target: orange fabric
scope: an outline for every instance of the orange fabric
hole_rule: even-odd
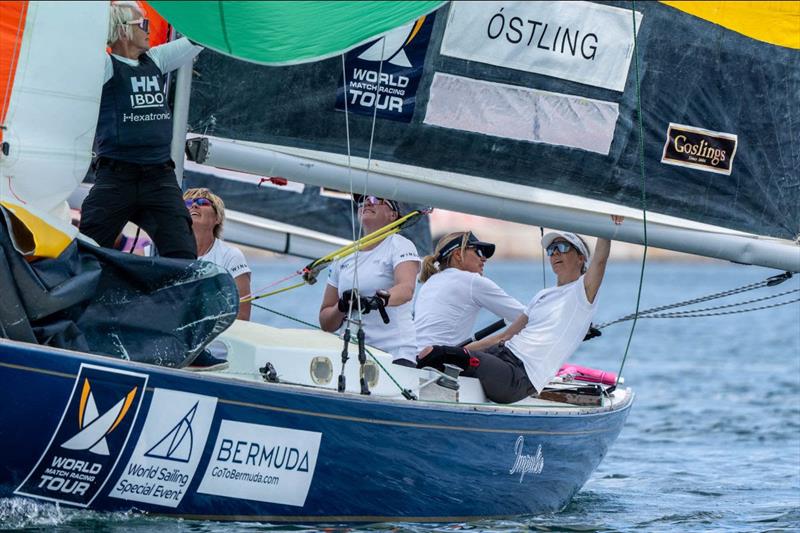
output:
[[[146,17],[150,20],[149,37],[149,43],[151,47],[163,44],[169,41],[171,27],[168,22],[157,13],[153,8],[149,6],[147,2],[143,1],[141,3],[146,13]]]
[[[11,97],[11,92],[22,42],[22,38],[29,1],[0,1],[0,124],[4,124]],[[3,131],[0,127],[0,143],[3,139]]]

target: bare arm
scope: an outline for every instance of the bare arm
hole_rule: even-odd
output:
[[[593,303],[598,292],[603,279],[610,252],[611,241],[608,239],[598,238],[590,265],[584,277],[584,282],[587,299],[591,303]],[[620,225],[624,219],[622,216],[612,215],[612,219],[615,225]]]
[[[419,274],[420,263],[416,261],[404,261],[396,266],[394,270],[394,285],[388,291],[390,295],[388,306],[398,306],[406,303],[412,300],[414,293],[417,275]]]
[[[482,350],[499,343],[509,340],[526,326],[528,322],[528,316],[523,313],[509,326],[503,331],[499,333],[471,343],[466,346],[467,349],[472,350]]]
[[[336,331],[341,325],[345,317],[345,313],[338,311],[338,289],[332,285],[328,284],[325,289],[319,313],[319,320],[320,326],[324,331],[331,332]]]
[[[234,280],[240,297],[245,297],[250,296],[251,292],[251,273],[247,273],[237,276]],[[242,320],[249,321],[251,314],[251,305],[250,301],[244,302],[240,301],[237,319]]]

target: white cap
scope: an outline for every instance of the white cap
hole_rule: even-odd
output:
[[[579,236],[571,232],[553,231],[554,232],[549,232],[542,237],[541,243],[543,248],[547,249],[557,237],[561,237],[562,238],[574,246],[579,253],[585,258],[585,263],[588,264],[591,258],[590,253],[583,241]]]

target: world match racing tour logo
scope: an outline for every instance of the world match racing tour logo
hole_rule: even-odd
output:
[[[48,446],[31,472],[14,494],[23,495],[85,507],[89,505],[103,487],[114,468],[127,441],[137,416],[147,381],[147,375],[88,365],[82,365],[59,425],[52,437]]]
[[[347,79],[340,78],[335,109],[371,116],[376,112],[378,117],[407,122],[411,120],[416,100],[416,94],[422,74],[425,56],[430,39],[435,14],[433,13],[389,32],[380,38],[361,46],[346,54],[344,71]]]

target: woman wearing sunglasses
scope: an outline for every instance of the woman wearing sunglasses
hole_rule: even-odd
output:
[[[162,256],[193,259],[197,256],[189,218],[183,205],[171,158],[172,116],[166,97],[165,74],[191,61],[202,49],[183,38],[151,49],[149,42],[149,22],[142,7],[136,2],[117,1],[110,4],[107,44],[111,54],[105,54],[105,69],[96,134],[95,149],[97,156],[94,166],[96,181],[82,207],[81,231],[102,246],[111,247],[127,221],[139,222],[151,237]]]
[[[418,356],[418,368],[429,366],[442,370],[445,363],[462,367],[464,376],[479,378],[488,399],[500,403],[512,403],[531,395],[539,394],[555,375],[559,368],[574,352],[583,340],[597,308],[597,295],[602,282],[610,250],[610,239],[598,239],[593,258],[585,241],[574,233],[557,231],[546,234],[541,241],[557,279],[557,286],[538,291],[520,317],[504,332],[470,344],[463,348],[439,345],[426,347]],[[622,224],[623,217],[611,216],[613,224]]]
[[[495,253],[495,245],[481,241],[471,232],[457,232],[446,235],[440,239],[433,254],[424,258],[419,280],[422,285],[416,298],[414,323],[417,331],[417,343],[420,349],[433,345],[456,345],[471,336],[480,309],[486,309],[510,323],[514,322],[524,311],[524,306],[508,294],[489,278],[483,276],[484,264]]]
[[[323,330],[331,332],[340,329],[348,313],[352,312],[352,316],[357,317],[359,304],[363,310],[367,308],[362,320],[366,343],[393,355],[396,363],[414,366],[417,350],[415,330],[412,318],[412,301],[420,262],[415,245],[408,239],[398,234],[394,234],[374,244],[364,247],[358,252],[333,263],[320,307],[319,322]],[[371,196],[362,197],[356,194],[355,200],[358,204],[358,215],[365,236],[398,219],[399,207],[395,201]],[[388,324],[384,323],[378,311],[368,304],[379,297],[385,305],[389,320]],[[352,291],[356,287],[362,300],[351,299]]]
[[[241,298],[250,294],[251,270],[241,250],[226,243],[221,239],[224,227],[225,215],[224,203],[220,197],[214,194],[208,188],[194,188],[186,191],[183,196],[185,204],[192,221],[192,228],[197,248],[199,260],[211,262],[227,270],[234,279]],[[238,320],[249,320],[251,313],[251,303],[243,302],[239,304]]]

